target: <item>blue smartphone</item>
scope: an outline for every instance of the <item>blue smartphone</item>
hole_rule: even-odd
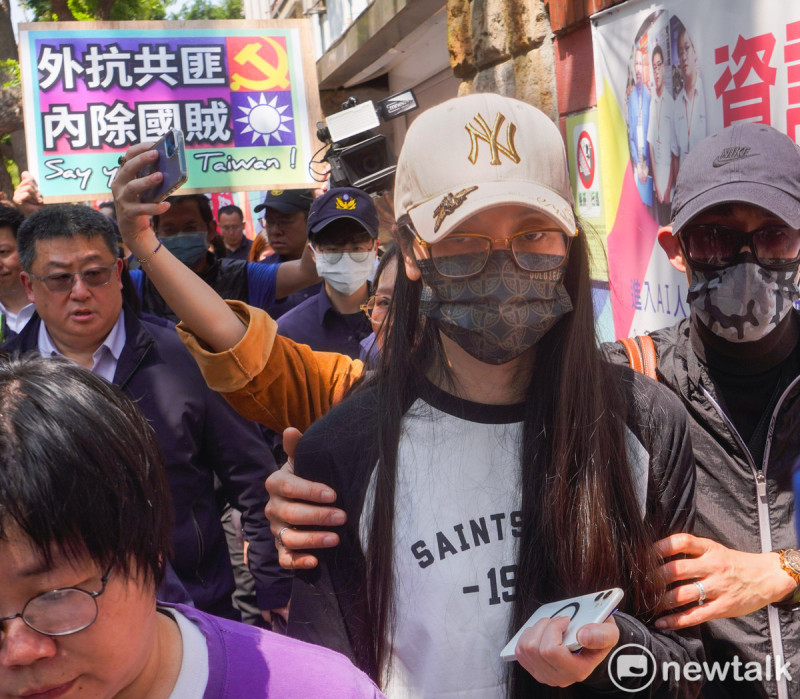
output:
[[[159,186],[144,191],[140,196],[140,201],[147,203],[157,203],[162,201],[187,181],[188,177],[183,133],[180,129],[174,128],[168,131],[152,146],[159,154],[158,160],[144,167],[137,174],[137,178],[145,177],[157,171],[163,172],[163,179]]]

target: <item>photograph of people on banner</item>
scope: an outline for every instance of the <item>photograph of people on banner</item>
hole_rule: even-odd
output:
[[[595,15],[592,19],[597,95],[599,167],[609,266],[609,291],[616,336],[624,337],[671,325],[688,315],[686,279],[672,268],[657,243],[658,228],[670,223],[673,192],[678,170],[686,155],[707,136],[739,121],[762,122],[784,131],[796,142],[800,113],[800,9],[762,0],[734,0],[716,6],[713,23],[693,0],[676,0],[670,3],[630,2]]]

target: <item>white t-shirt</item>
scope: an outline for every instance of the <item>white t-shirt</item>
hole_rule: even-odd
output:
[[[455,417],[418,399],[404,417],[398,455],[394,531],[395,629],[389,681],[384,691],[392,699],[454,699],[500,699],[506,696],[506,665],[498,656],[512,635],[509,626],[514,596],[518,538],[521,524],[519,471],[522,422],[509,422],[510,407],[470,404],[476,413],[469,420]],[[649,456],[634,434],[627,431],[627,445],[642,516],[646,499]],[[372,472],[360,525],[361,546],[366,550],[372,517],[376,470]]]
[[[203,699],[209,676],[209,657],[206,642],[202,632],[195,624],[174,608],[159,607],[159,611],[168,615],[175,620],[180,630],[183,649],[181,666],[178,678],[169,699]]]
[[[504,666],[498,653],[507,640],[519,520],[519,464],[520,422],[509,424],[484,424],[458,419],[418,399],[403,420],[403,437],[399,447],[396,497],[394,572],[397,627],[395,632],[390,681],[385,694],[393,699],[454,696],[479,699],[505,696]],[[361,531],[362,546],[366,546],[375,487],[374,472],[367,493]]]

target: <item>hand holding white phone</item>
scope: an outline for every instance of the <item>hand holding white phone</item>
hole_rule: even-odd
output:
[[[575,652],[581,649],[581,645],[577,639],[577,631],[588,623],[601,623],[614,613],[624,594],[621,588],[614,588],[606,590],[542,605],[537,609],[502,650],[500,656],[503,661],[515,661],[515,650],[522,633],[528,628],[534,625],[541,619],[565,616],[571,619],[563,638],[564,645],[571,651]]]

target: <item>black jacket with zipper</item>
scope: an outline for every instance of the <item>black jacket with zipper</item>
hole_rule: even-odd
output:
[[[243,512],[243,526],[250,545],[249,560],[260,608],[267,609],[283,606],[288,598],[290,581],[279,569],[273,540],[263,511],[266,503],[265,479],[276,465],[257,425],[239,416],[221,396],[208,388],[196,364],[178,337],[173,324],[163,319],[152,317],[138,318],[130,309],[124,308],[126,341],[118,362],[113,382],[138,405],[152,426],[164,454],[167,478],[172,493],[175,518],[173,533],[173,568],[197,607],[221,615],[235,615],[231,603],[234,582],[229,555],[215,495],[214,478],[216,474],[230,503]],[[41,319],[35,314],[22,332],[3,347],[8,352],[37,351]]]
[[[792,484],[792,467],[800,452],[800,376],[796,377],[781,395],[771,417],[763,461],[756,463],[733,424],[722,409],[720,397],[706,369],[693,351],[690,336],[690,322],[688,318],[671,327],[651,333],[656,348],[658,381],[667,386],[681,399],[687,411],[697,473],[695,535],[712,539],[732,549],[750,552],[766,552],[784,548],[797,548],[798,542],[793,520],[795,505]],[[738,676],[744,676],[746,663],[758,663],[763,669],[763,682],[732,680],[733,665],[725,681],[706,682],[702,695],[709,697],[800,697],[800,606],[783,603],[768,606],[743,617],[714,620],[701,626],[708,662],[731,663],[736,655],[741,663]],[[612,361],[628,365],[628,357],[620,343],[609,343],[603,347]],[[782,658],[778,665],[788,662],[792,679],[779,685],[776,678],[776,657]],[[771,679],[766,678],[766,657],[771,655]],[[793,352],[800,353],[799,345]]]

